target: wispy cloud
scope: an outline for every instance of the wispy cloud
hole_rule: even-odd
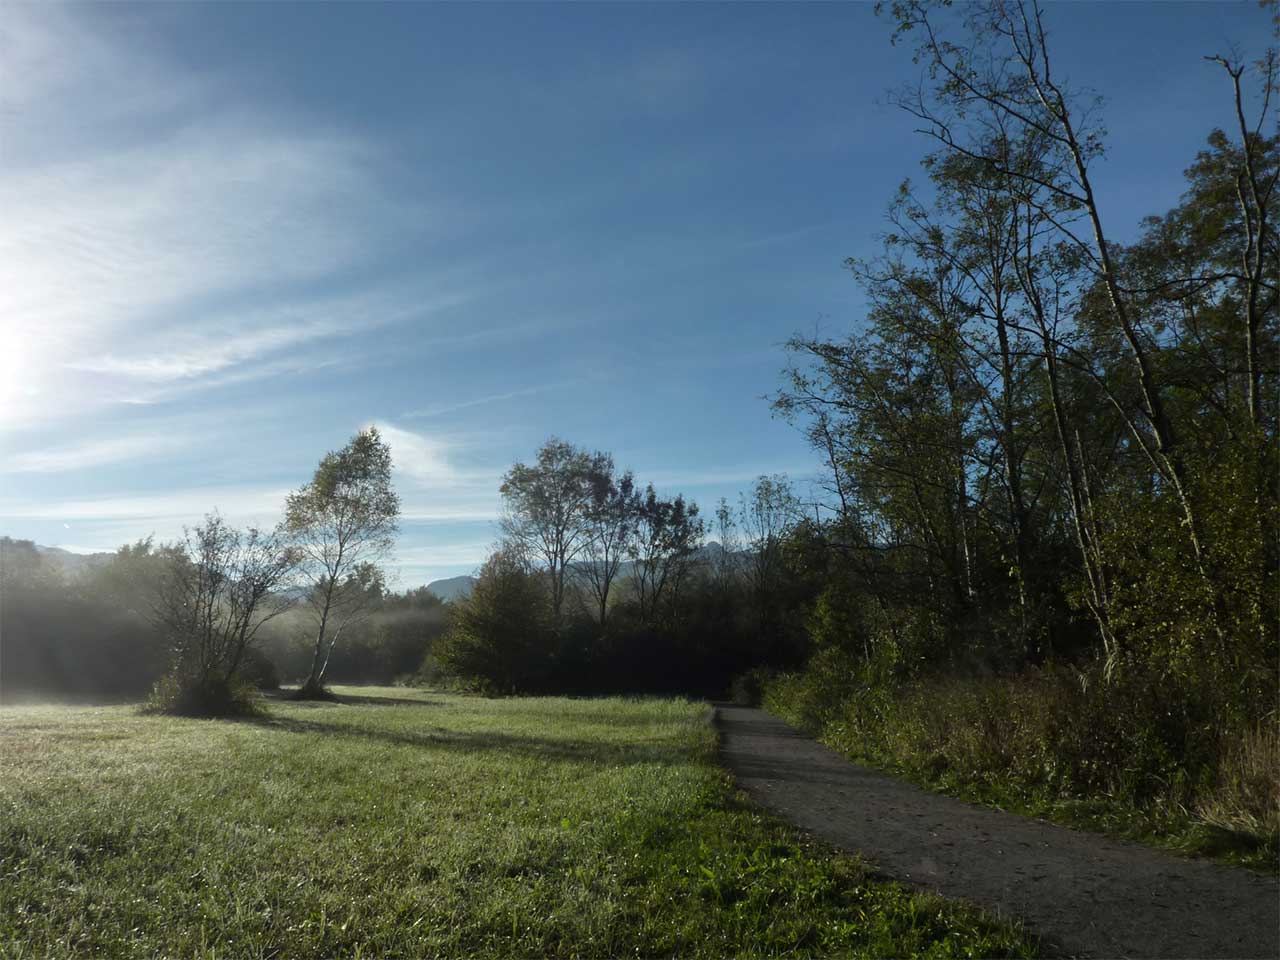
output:
[[[425,524],[449,524],[467,521],[492,521],[498,518],[500,504],[496,485],[488,496],[479,495],[465,499],[451,498],[424,499],[416,498],[402,503],[402,519]]]
[[[651,482],[658,489],[676,491],[688,488],[737,486],[744,490],[760,476],[784,475],[794,481],[803,482],[813,475],[813,465],[793,465],[789,466],[746,465],[721,469],[675,472],[658,470],[651,473],[638,471],[637,475],[642,481]]]
[[[174,452],[190,445],[184,438],[174,436],[147,435],[87,440],[78,444],[24,451],[0,456],[0,473],[49,473],[70,471],[153,457],[158,454]]]
[[[242,331],[215,343],[205,342],[183,349],[120,356],[113,353],[73,361],[66,364],[68,369],[116,376],[144,381],[168,381],[188,379],[219,372],[259,356],[339,332],[340,328],[318,323],[304,324],[273,329]]]
[[[397,550],[396,559],[402,566],[413,567],[450,567],[462,565],[479,565],[492,550],[494,545],[493,539],[436,546],[403,547]]]
[[[194,72],[162,55],[102,11],[45,6],[7,7],[4,20],[6,166],[0,181],[0,332],[0,428],[73,417],[107,402],[156,402],[175,390],[216,382],[263,361],[326,340],[349,337],[467,299],[440,275],[357,280],[388,244],[402,243],[441,213],[384,193],[378,175],[381,151],[357,136],[275,117],[240,92],[243,79]]]
[[[279,487],[234,486],[230,487],[197,487],[154,493],[70,500],[0,500],[0,518],[43,519],[70,521],[110,521],[115,520],[196,522],[205,514],[216,509],[230,519],[259,522],[281,515],[288,489]]]
[[[583,380],[566,380],[460,401],[447,402],[407,412],[401,415],[407,419],[425,419],[476,407],[518,398],[538,395],[554,390],[582,384]]]

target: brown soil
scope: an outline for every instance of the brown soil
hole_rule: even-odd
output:
[[[861,855],[888,877],[947,897],[967,900],[998,916],[1020,919],[1043,940],[1045,952],[1088,957],[1280,958],[1280,885],[1277,878],[1211,862],[1183,859],[1142,847],[938,795],[870,768],[850,762],[760,710],[722,705],[717,708],[722,760],[751,798],[841,849]]]

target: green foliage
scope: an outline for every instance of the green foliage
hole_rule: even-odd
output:
[[[798,598],[811,584],[793,575],[784,558],[797,503],[784,476],[761,478],[741,514],[750,536],[745,551],[738,542],[736,522],[726,502],[716,514],[721,544],[703,544],[706,529],[698,505],[680,495],[662,496],[649,483],[640,489],[630,471],[615,477],[613,458],[608,453],[589,453],[553,436],[540,448],[535,465],[515,464],[503,479],[505,540],[482,574],[476,596],[453,606],[452,628],[432,652],[429,674],[487,692],[693,692],[722,696],[732,676],[757,663],[793,665],[802,647]]]
[[[275,663],[260,650],[255,648],[247,651],[238,671],[239,677],[257,689],[263,691],[274,691],[280,688],[280,678],[278,669]]]
[[[826,467],[829,515],[793,532],[797,565],[822,586],[806,611],[809,664],[768,683],[767,704],[842,749],[982,798],[1076,818],[1081,807],[1181,842],[1227,830],[1255,857],[1275,853],[1278,767],[1272,762],[1280,692],[1280,297],[1277,293],[1280,147],[1267,99],[1249,90],[1274,90],[1280,62],[1272,49],[1254,66],[1211,57],[1225,72],[1223,115],[1234,129],[1213,131],[1186,173],[1186,194],[1126,247],[1105,234],[1111,213],[1098,207],[1102,130],[1090,105],[1059,86],[1039,4],[978,4],[961,11],[936,0],[885,3],[897,37],[910,37],[928,78],[902,102],[939,146],[923,163],[931,184],[927,201],[904,182],[893,201],[881,256],[848,263],[866,293],[867,314],[845,339],[797,338],[789,345],[796,360],[774,407],[802,428]]]
[[[314,619],[314,640],[310,667],[302,689],[319,693],[323,687],[326,671],[338,639],[347,628],[363,619],[370,607],[385,592],[381,565],[393,547],[400,514],[400,500],[392,485],[392,451],[374,426],[358,432],[343,449],[325,454],[309,483],[287,497],[285,527],[300,556],[301,568],[311,588],[306,598]]]
[[[294,535],[309,538],[319,533],[337,538],[349,533],[359,532],[362,540],[375,549],[382,548],[394,533],[400,505],[398,496],[391,484],[392,457],[390,449],[374,426],[358,432],[342,450],[327,452],[318,465],[311,481],[299,490],[289,495],[286,506],[287,522]]]
[[[546,584],[511,553],[498,551],[489,558],[479,575],[470,597],[453,605],[451,627],[433,649],[435,662],[466,685],[481,692],[505,694],[538,689],[551,669],[551,659],[555,646],[554,620]]]
[[[231,712],[241,712],[244,707],[238,692],[242,682],[241,669],[264,624],[288,609],[289,601],[279,595],[297,564],[297,556],[278,531],[267,534],[253,528],[243,532],[230,526],[215,513],[194,529],[187,530],[183,540],[164,548],[151,611],[152,620],[164,631],[172,653],[171,670],[152,693],[151,706],[158,708],[165,704],[182,713],[212,713],[222,704]]]
[[[541,563],[548,580],[552,615],[560,618],[571,564],[586,551],[597,526],[594,522],[601,491],[612,483],[614,465],[611,456],[600,452],[590,453],[556,437],[550,437],[539,450],[534,465],[515,463],[505,475],[500,488],[506,512],[502,524],[509,551],[518,544],[525,556]]]
[[[0,954],[89,956],[720,957],[733,956],[946,957],[1033,956],[1034,945],[1007,924],[873,878],[863,867],[766,815],[737,794],[714,763],[715,737],[705,705],[676,700],[478,699],[385,688],[345,688],[340,703],[272,703],[268,715],[236,724],[139,715],[131,709],[5,709],[0,716]]]
[[[670,499],[658,496],[650,483],[642,496],[638,496],[634,508],[633,534],[628,544],[628,552],[636,566],[633,578],[640,619],[647,627],[662,626],[673,630],[679,617],[681,588],[687,584],[693,555],[702,542],[705,526],[699,515],[699,507],[679,494]]]

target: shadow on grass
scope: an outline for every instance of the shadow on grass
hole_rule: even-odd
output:
[[[405,707],[444,706],[442,702],[435,700],[402,698],[364,695],[335,694],[336,702],[342,704]]]
[[[392,730],[274,715],[233,718],[230,722],[245,723],[287,733],[327,737],[345,737],[392,745],[432,749],[458,750],[469,753],[489,753],[576,764],[617,766],[641,763],[665,765],[684,764],[691,759],[690,752],[679,744],[669,743],[621,742],[615,743],[587,740],[556,739],[499,732],[461,733],[437,727],[419,732]],[[431,706],[426,701],[416,705]]]
[[[312,699],[294,699],[294,691],[291,687],[274,691],[263,691],[263,697],[271,702],[287,703],[291,706],[311,709],[350,705],[387,706],[404,707],[444,706],[440,701],[435,700],[332,693],[325,697]]]

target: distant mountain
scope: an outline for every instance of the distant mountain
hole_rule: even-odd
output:
[[[429,582],[425,587],[433,594],[443,600],[448,601],[463,599],[470,596],[476,581],[474,577],[465,575],[456,577]]]
[[[448,601],[470,597],[477,578],[465,575],[448,579],[432,581],[425,588],[441,599]],[[746,553],[742,551],[726,551],[722,545],[715,541],[709,541],[696,550],[693,556],[694,562],[713,563],[720,561],[722,557],[729,556],[731,565],[741,569],[746,559]],[[635,561],[625,560],[618,566],[617,581],[621,582],[635,575],[638,566]],[[571,566],[580,571],[584,565],[576,563]]]
[[[57,547],[51,547],[35,544],[35,549],[45,563],[60,568],[65,575],[76,576],[107,562],[114,556],[113,552],[100,552],[88,554],[81,554]]]

